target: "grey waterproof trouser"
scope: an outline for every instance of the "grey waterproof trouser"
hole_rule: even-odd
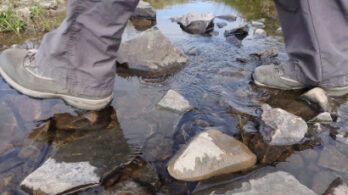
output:
[[[348,0],[275,0],[285,39],[286,48],[290,58],[290,63],[282,65],[285,73],[291,77],[301,81],[309,86],[335,87],[348,85]]]
[[[69,0],[68,5],[67,16],[60,26],[55,30],[45,35],[40,47],[36,56],[36,63],[41,74],[52,78],[71,90],[74,95],[83,95],[93,97],[106,97],[112,94],[115,75],[115,71],[116,53],[120,45],[122,34],[129,18],[134,11],[137,5],[139,0]]]

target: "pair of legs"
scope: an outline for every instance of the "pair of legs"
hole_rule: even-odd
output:
[[[114,82],[116,54],[121,41],[121,37],[127,22],[139,0],[69,0],[67,16],[59,28],[45,35],[41,45],[37,53],[16,49],[5,50],[0,57],[0,72],[3,78],[14,88],[27,95],[40,98],[60,97],[73,106],[83,109],[94,110],[104,108],[112,99],[112,91]],[[348,38],[348,2],[344,0],[319,1],[311,0],[275,0],[284,33],[287,50],[290,58],[289,62],[277,67],[273,65],[259,67],[255,70],[254,79],[257,84],[284,89],[296,89],[305,87],[320,86],[328,90],[339,91],[341,95],[348,93]]]

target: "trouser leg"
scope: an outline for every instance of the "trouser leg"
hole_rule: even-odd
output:
[[[347,85],[348,67],[348,0],[275,0],[285,39],[286,47],[291,63],[282,66],[286,74],[299,80],[310,86],[333,87]]]
[[[76,95],[85,95],[93,97],[105,97],[111,95],[113,87],[115,75],[115,69],[116,53],[120,45],[122,34],[129,18],[133,12],[139,0],[69,0],[68,5],[67,15],[65,19],[57,29],[45,35],[41,45],[36,56],[36,62],[39,68],[39,72],[45,76],[49,76],[68,88]]]

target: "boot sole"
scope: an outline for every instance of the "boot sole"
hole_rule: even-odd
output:
[[[60,94],[36,91],[26,88],[22,86],[16,82],[10,77],[7,74],[7,73],[0,68],[0,74],[5,81],[12,87],[23,94],[31,97],[38,98],[59,98],[64,100],[65,102],[74,107],[85,110],[100,110],[104,108],[112,101],[113,97],[113,95],[103,99],[94,100],[72,96]]]
[[[305,87],[300,87],[286,88],[279,88],[266,85],[255,80],[254,79],[254,83],[259,86],[264,87],[275,89],[286,90],[297,90],[302,89]]]
[[[328,95],[332,97],[338,97],[343,96],[348,94],[348,86],[344,86],[346,87],[339,87],[328,89],[323,89],[326,91],[327,95]]]

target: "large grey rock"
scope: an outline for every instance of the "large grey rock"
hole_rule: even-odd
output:
[[[332,170],[344,173],[348,173],[348,166],[347,161],[348,163],[348,159],[345,155],[340,152],[335,148],[330,146],[326,147],[322,150],[319,159],[319,163],[318,161],[319,166]]]
[[[178,23],[183,30],[189,33],[194,34],[207,34],[213,31],[214,29],[214,17],[213,13],[203,13],[191,12],[186,15],[179,17],[175,17],[171,18],[172,21]]]
[[[236,172],[247,169],[255,165],[256,161],[256,156],[243,144],[234,138],[214,129],[208,129],[198,135],[174,157],[169,161],[168,170],[171,176],[179,180],[190,181],[196,181],[206,179],[214,176]]]
[[[121,44],[120,48],[118,52],[118,57],[117,62],[119,66],[126,68],[130,70],[143,72],[147,73],[166,72],[178,68],[182,67],[188,61],[185,55],[175,47],[175,45],[168,40],[157,28],[152,28],[142,33],[137,37],[126,42]]]
[[[48,194],[57,194],[62,193],[74,188],[84,187],[88,187],[93,186],[99,184],[100,178],[95,172],[97,168],[93,166],[88,162],[71,162],[73,163],[57,162],[56,160],[49,158],[44,164],[31,174],[22,181],[21,186],[25,188],[34,189],[34,192],[42,192]]]
[[[306,102],[314,108],[322,112],[330,112],[330,100],[325,91],[325,90],[322,89],[318,87],[307,92],[300,97],[300,99]]]
[[[174,90],[169,90],[166,94],[160,101],[158,104],[161,107],[175,111],[180,112],[184,112],[188,111],[193,108],[192,107],[189,102],[188,100],[187,100],[180,94]]]
[[[281,171],[277,171],[279,172],[270,173],[260,178],[252,179],[247,182],[243,182],[241,188],[226,192],[225,194],[232,195],[270,195],[268,194],[277,195],[289,194],[294,195],[315,195],[315,193],[311,190],[299,182],[295,177],[288,173]]]
[[[308,130],[308,127],[306,123],[303,119],[288,112],[279,108],[273,108],[266,104],[262,106],[263,113],[262,114],[262,124],[260,128],[260,131],[263,137],[263,139],[271,145],[290,145],[299,143],[304,137]]]
[[[324,194],[325,195],[347,195],[348,193],[348,185],[340,178],[335,179],[333,182],[332,182],[327,190]]]

